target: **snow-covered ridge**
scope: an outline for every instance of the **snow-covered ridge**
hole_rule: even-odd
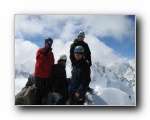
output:
[[[115,65],[110,67],[103,65],[99,62],[95,62],[92,64],[91,71],[91,80],[90,87],[95,88],[93,89],[97,92],[92,95],[91,94],[87,94],[88,100],[89,98],[90,103],[86,102],[85,105],[87,104],[88,105],[134,105],[136,104],[135,99],[136,101],[136,90],[135,92],[136,84],[135,72],[134,68],[131,67],[130,64],[124,63],[122,65],[118,64]],[[15,92],[16,94],[24,87],[26,82],[29,75],[33,73],[34,72],[30,73],[29,71],[33,71],[34,65],[34,63],[32,67],[30,65],[31,70],[26,69],[27,66],[26,66],[22,64],[20,65],[16,65],[15,68],[15,80],[16,90],[14,90],[18,92]],[[70,61],[68,61],[67,64],[66,69],[67,73],[67,77],[71,77],[71,69],[72,69]]]
[[[135,87],[135,71],[132,67],[128,65],[129,66],[123,66],[125,65],[118,67],[118,70],[117,72],[117,69],[113,69],[114,67],[109,68],[105,66],[104,66],[97,62],[96,64],[95,62],[91,68],[91,86],[95,87],[96,88],[97,86],[101,88],[102,90],[102,88],[111,87],[119,89],[123,91],[124,92],[128,93],[130,95],[134,94],[133,88]],[[125,76],[130,73],[130,79],[127,79],[129,78]],[[119,71],[119,70],[121,70],[123,71]]]

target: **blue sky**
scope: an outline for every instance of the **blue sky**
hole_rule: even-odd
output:
[[[63,52],[69,52],[69,46],[75,38],[76,38],[79,31],[82,30],[84,31],[86,36],[85,38],[85,42],[89,43],[89,46],[93,52],[97,52],[97,54],[102,53],[99,55],[103,56],[103,58],[107,59],[111,59],[110,57],[111,56],[115,57],[113,59],[118,59],[119,57],[136,60],[135,59],[135,16],[133,15],[101,15],[95,14],[97,15],[15,15],[15,40],[21,39],[21,42],[16,42],[15,46],[17,47],[22,46],[22,48],[17,48],[17,52],[16,58],[19,60],[22,56],[17,56],[18,55],[22,55],[18,53],[18,51],[20,51],[24,52],[29,51],[24,49],[32,49],[28,47],[32,45],[25,46],[25,48],[23,48],[26,41],[30,42],[36,50],[35,51],[40,47],[44,47],[44,39],[47,37],[52,37],[54,41],[55,45],[54,46],[54,50],[56,57],[58,54],[58,48],[65,47],[67,47],[67,50]],[[29,56],[30,52],[23,56],[29,57],[30,58]],[[96,51],[98,47],[102,48],[97,51]],[[96,43],[98,39],[99,43]],[[63,48],[62,50],[59,51],[63,51]],[[34,58],[34,56],[31,57]],[[102,51],[103,53],[100,52]]]
[[[122,38],[124,39],[128,39],[128,41],[124,40],[123,40],[120,42],[119,42],[113,39],[115,38],[112,37],[102,37],[100,38],[102,41],[103,42],[108,46],[115,50],[119,55],[130,58],[135,58],[135,35],[137,34],[132,34],[134,35],[131,37],[132,38],[125,36],[127,37]],[[133,22],[134,23],[132,27],[133,27],[132,30],[133,28],[134,32],[135,33],[135,19],[135,15],[129,15],[127,16],[129,20],[130,18]]]

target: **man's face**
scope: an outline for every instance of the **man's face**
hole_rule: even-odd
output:
[[[84,36],[80,35],[79,34],[78,39],[79,41],[83,41],[84,40]]]
[[[66,60],[60,60],[60,62],[62,65],[66,65]]]
[[[76,60],[78,61],[78,60],[82,59],[82,54],[78,53],[75,53],[74,55]]]

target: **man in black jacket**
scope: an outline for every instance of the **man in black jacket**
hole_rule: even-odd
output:
[[[91,68],[92,64],[91,57],[91,52],[89,47],[87,43],[85,41],[84,43],[85,33],[82,31],[80,31],[78,35],[78,39],[77,37],[73,42],[70,47],[70,58],[72,66],[74,66],[74,65],[76,61],[74,54],[74,50],[76,46],[82,46],[84,48],[84,52],[83,57],[88,63]],[[93,89],[89,87],[88,86],[88,91],[91,92],[93,91]]]
[[[74,56],[74,50],[76,46],[82,46],[84,49],[84,55],[83,55],[85,59],[86,61],[87,59],[87,63],[88,62],[90,66],[92,66],[91,57],[91,52],[87,43],[85,41],[84,43],[85,33],[82,31],[80,31],[78,35],[78,39],[77,37],[73,42],[70,47],[70,58],[72,65],[73,66],[76,60]]]
[[[62,97],[57,101],[56,105],[65,105],[65,104],[68,99],[68,84],[69,84],[67,80],[66,72],[65,68],[66,66],[67,56],[65,55],[61,55],[59,59],[57,64],[54,65],[52,73],[50,79],[49,88],[52,89],[52,92],[59,93],[59,95]]]

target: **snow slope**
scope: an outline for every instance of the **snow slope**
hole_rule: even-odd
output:
[[[124,73],[130,68],[128,68],[123,71],[122,70],[122,74],[118,76],[117,73],[112,70],[112,68],[109,68],[100,64],[101,63],[95,62],[91,68],[91,80],[92,78],[90,85],[91,88],[94,88],[95,92],[93,94],[87,93],[87,100],[85,103],[85,105],[98,105],[117,106],[131,106],[136,105],[136,101],[135,80],[130,80],[127,79],[123,77]],[[16,87],[15,94],[16,94],[24,87],[27,81],[27,77],[17,77],[15,81],[15,89]],[[71,77],[71,69],[72,69],[70,64],[68,61],[66,68],[68,78],[69,77]],[[21,68],[21,73],[25,73],[22,70]],[[23,76],[24,75],[20,74],[18,75]],[[134,79],[134,75],[131,77]]]
[[[135,104],[134,99],[126,93],[120,90],[115,88],[107,87],[108,88],[104,88],[92,94],[87,93],[88,100],[86,101],[85,105],[102,105],[107,106],[105,105],[110,106],[131,106]]]

